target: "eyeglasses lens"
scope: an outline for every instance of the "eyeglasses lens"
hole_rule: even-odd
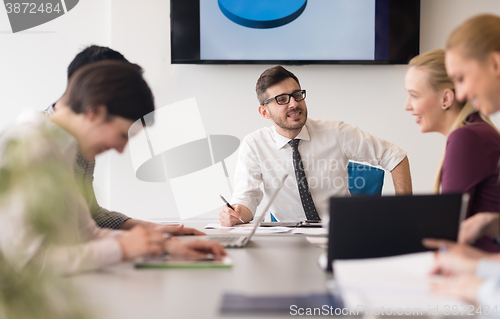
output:
[[[291,97],[287,94],[283,94],[283,95],[276,96],[276,100],[278,104],[282,105],[283,104],[287,104],[289,102],[290,98]]]
[[[293,98],[297,101],[302,101],[305,97],[305,92],[303,91],[298,91],[294,93],[293,94]]]

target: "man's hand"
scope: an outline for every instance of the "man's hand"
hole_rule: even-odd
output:
[[[170,234],[174,236],[193,235],[206,235],[206,234],[193,228],[184,227],[184,225],[162,225],[154,224],[154,230]]]
[[[433,249],[441,249],[442,251],[436,253],[436,263],[430,272],[431,274],[454,275],[474,275],[475,273],[478,261],[482,258],[488,258],[490,254],[483,252],[480,250],[467,245],[459,244],[446,240],[424,239],[423,243],[425,247]]]
[[[139,225],[135,227],[122,237],[118,239],[120,245],[122,250],[124,260],[132,260],[139,257],[150,254],[153,255],[158,255],[163,252],[163,248],[164,238],[162,233],[145,228]]]
[[[185,241],[181,241],[175,238],[172,238],[165,241],[165,251],[170,254],[175,255],[187,256],[203,258],[208,254],[211,254],[217,257],[226,256],[226,253],[223,247],[217,243],[207,241],[199,240]]]
[[[460,228],[458,239],[458,243],[470,244],[474,244],[481,236],[488,235],[492,237],[500,237],[500,228],[499,213],[478,213],[465,220],[461,223]]]
[[[241,207],[243,207],[244,206],[237,205],[233,205],[233,206],[235,210],[233,210],[227,206],[225,205],[224,205],[219,213],[219,220],[221,225],[226,227],[230,227],[233,226],[237,224],[242,224],[243,217],[241,213]]]
[[[477,290],[483,281],[474,276],[468,275],[461,275],[463,276],[446,277],[439,281],[432,284],[432,288],[433,292],[444,295],[458,297],[470,303],[476,303]]]

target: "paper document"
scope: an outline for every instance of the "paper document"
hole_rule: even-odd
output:
[[[218,223],[210,223],[205,226],[205,229],[231,229],[241,227],[253,227],[253,224],[241,224],[235,225],[231,227],[229,227],[223,226]]]
[[[327,236],[328,234],[328,230],[324,228],[294,228],[292,232],[294,234],[304,234],[310,236]]]
[[[255,234],[268,234],[283,233],[287,233],[291,231],[292,230],[291,228],[283,227],[260,227],[256,230]],[[246,227],[238,227],[230,230],[229,233],[232,234],[249,234],[253,231],[253,226],[250,226]]]
[[[293,234],[302,234],[310,236],[328,236],[328,230],[323,228],[311,228],[307,227],[295,228],[277,226],[275,227],[259,227],[256,233],[260,234],[267,233],[286,233],[290,232]],[[229,227],[222,226],[218,223],[210,223],[205,226],[205,229],[231,229],[230,233],[243,233],[245,234],[249,232],[249,230],[253,229],[253,224],[240,224]],[[264,230],[266,228],[269,230]],[[235,231],[233,232],[233,228]]]
[[[254,224],[246,223],[248,224],[240,224],[229,227],[222,226],[217,223],[209,223],[204,229],[230,229],[229,233],[234,234],[248,234],[254,229]],[[256,234],[263,234],[284,233],[292,232],[292,228],[284,227],[260,227],[256,230]]]
[[[424,252],[393,257],[350,260],[337,260],[333,262],[334,276],[335,280],[329,283],[331,290],[338,291],[341,295],[347,308],[357,308],[361,315],[381,315],[382,307],[387,315],[391,315],[386,311],[391,311],[393,315],[411,315],[415,316],[426,315],[443,315],[450,312],[453,306],[458,306],[458,309],[467,312],[466,304],[456,299],[435,295],[430,291],[431,281],[442,280],[436,276],[429,276],[429,272],[434,264],[434,252]]]

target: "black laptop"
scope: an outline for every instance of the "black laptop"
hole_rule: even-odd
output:
[[[379,197],[351,197],[339,198],[331,197],[330,202],[330,212],[328,254],[328,270],[331,270],[331,262],[336,259],[348,259],[373,258],[420,252],[429,250],[422,245],[422,238],[436,238],[457,241],[460,222],[465,218],[469,196],[465,194],[443,194],[436,195],[395,196]]]

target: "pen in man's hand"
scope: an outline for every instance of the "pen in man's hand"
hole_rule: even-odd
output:
[[[227,202],[227,201],[221,194],[220,196],[221,198],[227,206],[228,207],[234,211],[236,210]],[[245,223],[241,218],[237,218],[243,223]]]

